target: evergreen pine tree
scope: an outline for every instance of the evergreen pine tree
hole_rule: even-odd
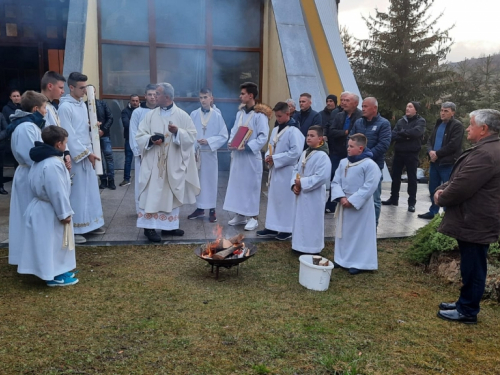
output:
[[[378,99],[380,108],[384,111],[386,116],[397,117],[403,114],[407,103],[414,100],[419,101],[424,105],[430,106],[438,100],[448,81],[444,79],[450,72],[439,63],[444,62],[452,44],[449,31],[453,26],[447,29],[440,29],[440,22],[442,13],[433,19],[428,13],[435,0],[390,0],[390,5],[387,13],[376,10],[376,14],[364,19],[368,27],[370,35],[368,39],[359,41],[353,66],[359,85],[364,96],[373,96]]]

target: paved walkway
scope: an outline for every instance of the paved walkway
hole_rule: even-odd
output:
[[[87,245],[150,244],[143,234],[143,230],[136,227],[136,220],[133,184],[125,187],[119,187],[118,183],[122,180],[123,171],[117,171],[116,179],[117,189],[114,191],[107,189],[101,191],[101,197],[103,208],[106,234],[95,236],[87,236]],[[412,235],[419,228],[425,225],[429,221],[417,218],[417,214],[427,212],[430,202],[427,185],[419,183],[417,198],[416,213],[408,213],[407,208],[407,195],[405,191],[407,185],[403,183],[399,207],[383,205],[378,230],[378,238],[406,237]],[[215,238],[214,231],[216,224],[208,222],[208,209],[205,219],[187,220],[187,216],[195,209],[195,205],[187,205],[180,208],[181,217],[180,228],[185,231],[185,236],[179,237],[163,236],[163,240],[168,241],[195,243],[206,242],[206,240]],[[230,236],[243,231],[243,226],[232,227],[227,224],[233,214],[222,210],[223,203],[228,179],[228,172],[220,172],[218,194],[217,211],[218,224],[222,225],[225,235]],[[10,194],[6,196],[0,194],[0,241],[5,247],[8,240],[8,225]],[[263,183],[259,223],[259,230],[264,228],[267,200],[267,189]],[[333,215],[325,215],[325,236],[329,239],[333,239]],[[383,183],[382,199],[388,199],[390,190],[390,183]],[[245,232],[246,238],[256,238],[256,231]],[[5,177],[12,176],[13,169],[5,168]],[[11,192],[11,181],[4,184],[7,191]],[[268,181],[266,172],[262,181]]]

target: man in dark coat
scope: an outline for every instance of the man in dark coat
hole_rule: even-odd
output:
[[[343,111],[338,113],[332,118],[327,126],[328,130],[327,136],[329,151],[329,155],[332,166],[332,171],[331,180],[332,180],[339,165],[341,160],[347,157],[347,138],[355,122],[362,117],[362,111],[358,109],[359,99],[358,95],[348,92],[344,92],[341,96],[341,104],[343,108]],[[329,198],[325,207],[325,213],[334,213],[336,206],[336,202],[331,202]]]
[[[300,95],[299,102],[300,112],[295,114],[293,118],[299,123],[300,129],[306,139],[307,137],[307,132],[310,126],[315,125],[321,125],[321,117],[319,113],[315,111],[311,108],[312,100],[312,96],[308,93],[304,93]],[[308,146],[305,144],[304,149]]]
[[[120,184],[120,186],[125,186],[130,184],[130,180],[131,166],[134,154],[130,147],[129,138],[129,131],[130,121],[133,111],[140,106],[140,100],[138,95],[134,94],[130,96],[129,104],[122,110],[121,115],[122,124],[124,129],[124,136],[125,140],[124,145],[125,155],[124,176],[124,180]]]
[[[422,145],[422,141],[426,126],[426,120],[417,113],[420,111],[420,102],[409,102],[406,107],[406,113],[396,124],[392,132],[392,142],[395,142],[395,151],[392,169],[392,174],[391,195],[389,199],[381,203],[384,205],[398,205],[399,195],[401,184],[401,177],[404,167],[406,167],[408,182],[407,191],[409,196],[408,201],[408,211],[413,213],[415,210],[417,187],[417,170],[419,163],[419,155]]]
[[[335,116],[339,111],[337,104],[337,95],[329,94],[326,99],[326,104],[325,108],[321,111],[319,113],[321,117],[321,125],[323,128],[325,137],[325,141],[327,140],[328,126],[330,122]]]
[[[457,240],[461,256],[460,264],[462,283],[459,300],[453,303],[440,303],[438,317],[447,320],[473,324],[477,323],[477,315],[480,310],[480,301],[484,292],[487,273],[487,254],[490,244],[498,241],[500,233],[500,158],[500,112],[492,109],[481,109],[471,113],[467,139],[475,145],[462,153],[454,165],[449,181],[438,187],[434,195],[434,202],[442,207],[446,207],[446,211],[438,231]]]
[[[10,116],[14,114],[17,109],[21,109],[21,93],[20,91],[16,89],[12,89],[10,92],[9,97],[9,102],[3,107],[2,112],[3,116],[9,125],[11,121]]]
[[[436,188],[449,180],[453,165],[461,153],[464,130],[462,123],[454,118],[456,106],[453,102],[446,102],[441,105],[440,117],[437,121],[432,133],[428,141],[427,148],[430,159],[429,182],[429,189],[431,201],[431,205],[427,213],[418,215],[419,218],[428,219],[432,219],[439,211],[439,206],[435,204],[433,198]]]
[[[0,194],[5,195],[9,194],[8,193],[4,188],[3,172],[4,162],[4,157],[5,153],[7,150],[9,141],[7,139],[3,139],[0,143]],[[5,131],[8,125],[2,113],[0,113],[0,131],[1,133],[5,133]]]

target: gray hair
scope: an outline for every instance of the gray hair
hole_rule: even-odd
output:
[[[287,104],[291,104],[294,108],[296,108],[296,104],[293,99],[289,98],[291,99],[287,99],[286,102]]]
[[[340,94],[341,97],[345,95],[352,94],[352,93],[348,91],[345,91]]]
[[[376,98],[374,97],[367,97],[363,100],[365,101],[367,100],[371,101],[374,106],[378,107],[378,102]]]
[[[456,112],[456,105],[452,102],[444,102],[443,104],[442,102],[441,108],[449,108],[454,112]]]
[[[473,117],[477,126],[481,126],[486,125],[490,133],[500,133],[500,112],[496,110],[492,109],[479,109],[470,113],[471,120]]]
[[[157,84],[157,87],[162,87],[165,95],[170,97],[172,101],[173,99],[174,101],[174,89],[172,85],[169,83],[163,82]]]
[[[348,94],[353,98],[356,103],[359,103],[360,99],[360,97],[356,94],[348,92],[346,93]],[[378,108],[378,103],[375,98],[375,103]]]

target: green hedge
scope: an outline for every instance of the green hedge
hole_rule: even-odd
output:
[[[408,249],[405,255],[407,259],[414,263],[423,264],[428,264],[431,256],[435,252],[445,252],[454,250],[458,248],[457,240],[442,234],[437,231],[442,219],[442,215],[435,215],[437,216],[425,226],[419,229],[413,237],[411,246]],[[489,255],[500,255],[500,247],[498,242],[490,245]]]

